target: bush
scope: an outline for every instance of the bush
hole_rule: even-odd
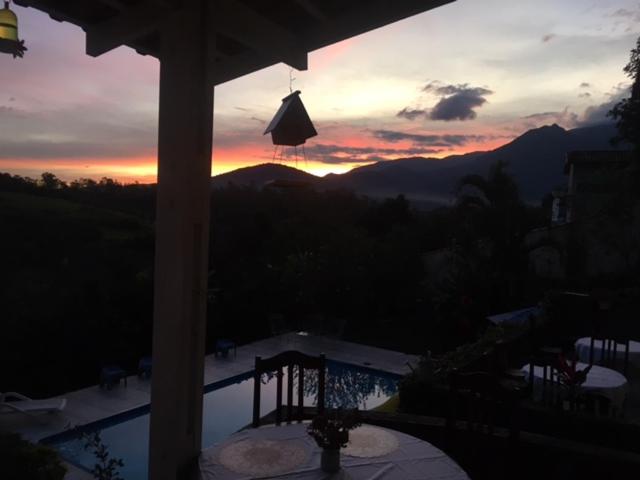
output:
[[[63,480],[67,470],[62,464],[56,451],[46,446],[31,443],[22,439],[18,434],[8,433],[0,433],[0,478],[7,480]]]

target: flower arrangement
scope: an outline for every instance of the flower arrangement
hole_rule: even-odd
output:
[[[556,368],[558,371],[559,381],[563,384],[570,387],[576,387],[582,385],[586,380],[592,365],[590,365],[581,370],[577,370],[575,359],[569,364],[569,363],[563,354],[560,354],[557,359],[556,364]]]
[[[344,410],[339,408],[339,409],[315,417],[307,429],[307,431],[315,440],[320,448],[332,450],[338,450],[342,447],[345,447],[349,440],[349,431],[357,427],[362,423],[357,409]]]

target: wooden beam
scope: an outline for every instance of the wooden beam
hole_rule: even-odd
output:
[[[204,366],[209,229],[209,211],[213,119],[213,88],[209,61],[214,51],[209,23],[211,0],[183,0],[184,6],[161,26],[159,123],[158,134],[158,176],[157,191],[154,285],[153,362],[149,456],[149,478],[156,480],[190,480],[199,478],[196,461],[201,450],[202,412],[204,381]]]
[[[338,18],[325,22],[310,30],[305,35],[305,41],[310,51],[318,49],[346,39],[387,25],[395,22],[455,1],[456,0],[405,0],[401,2],[397,0],[371,0],[364,11],[360,7],[341,13]]]
[[[121,0],[100,0],[102,3],[106,5],[119,11],[125,10],[126,6],[126,4]]]
[[[312,0],[294,0],[295,3],[305,10],[308,14],[321,21],[326,21],[328,18],[318,7]]]
[[[332,38],[337,35],[336,42],[387,24],[390,11],[396,12],[391,21],[397,21],[433,8],[455,1],[456,0],[405,0],[406,6],[403,10],[398,11],[397,7],[398,3],[393,0],[377,0],[371,2],[371,11],[364,15],[361,10],[355,10],[347,13],[337,19],[324,22],[304,36],[304,43],[309,50],[314,50],[333,43]],[[214,62],[216,66],[214,80],[217,85],[254,72],[278,63],[283,60],[267,54],[260,55],[254,52],[247,52]],[[396,8],[391,8],[392,3]]]
[[[122,45],[129,43],[156,30],[164,18],[172,11],[156,1],[145,0],[140,3],[122,10],[119,14],[108,20],[86,28],[86,54],[96,57]]]
[[[269,57],[263,57],[250,51],[245,53],[232,56],[215,61],[212,61],[214,72],[214,86],[254,72],[273,65],[280,63],[280,59]]]
[[[28,8],[34,8],[46,13],[54,20],[61,22],[64,21],[74,24],[84,29],[87,24],[79,21],[68,13],[62,8],[51,7],[51,2],[47,2],[46,0],[14,0],[15,4]]]
[[[275,58],[287,64],[299,70],[304,70],[308,69],[307,54],[303,42],[293,34],[262,16],[254,10],[235,0],[218,0],[214,14],[216,19],[216,31],[236,40],[262,56],[269,58]]]

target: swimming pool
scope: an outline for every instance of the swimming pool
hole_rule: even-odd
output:
[[[211,446],[249,424],[251,420],[253,401],[253,384],[252,371],[242,375],[206,386],[203,401],[203,427],[202,442],[203,448]],[[124,480],[141,480],[147,477],[149,420],[149,406],[145,406],[83,426],[79,431],[84,432],[99,431],[103,442],[108,447],[111,458],[121,458],[125,465],[119,470]],[[398,375],[334,361],[327,361],[325,404],[329,407],[371,409],[383,403],[397,391]],[[83,448],[84,442],[78,438],[78,432],[69,431],[49,437],[41,441],[56,448],[64,459],[82,468],[91,469],[96,459]],[[276,378],[263,376],[261,403],[261,416],[275,409],[276,393]],[[317,378],[315,372],[305,370],[305,405],[316,404]]]

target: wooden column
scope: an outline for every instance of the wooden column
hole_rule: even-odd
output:
[[[212,57],[210,4],[210,0],[183,0],[183,6],[162,26],[161,33],[157,208],[156,221],[152,392],[151,401],[149,479],[168,480],[196,478],[197,458],[201,448],[202,414],[208,250],[210,183],[213,118],[213,83],[208,61]]]

